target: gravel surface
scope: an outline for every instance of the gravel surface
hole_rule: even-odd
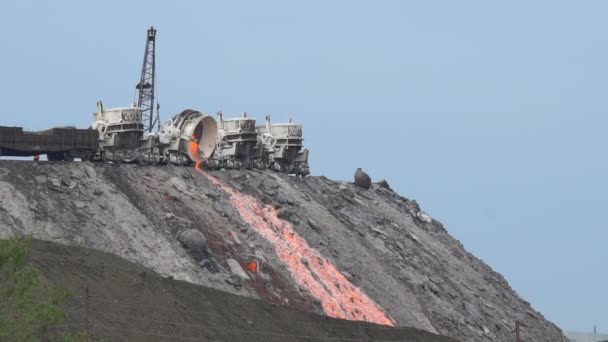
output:
[[[466,341],[512,341],[515,320],[522,321],[524,341],[567,341],[560,329],[546,319],[510,288],[505,279],[480,260],[465,250],[460,242],[451,237],[442,224],[423,211],[414,200],[409,200],[392,191],[387,183],[373,184],[368,191],[349,182],[336,182],[323,177],[297,178],[271,172],[249,171],[211,171],[208,177],[190,167],[142,167],[134,165],[0,161],[0,238],[17,233],[33,234],[35,238],[70,245],[84,246],[111,253],[154,270],[159,275],[189,282],[310,312],[330,314],[326,300],[318,293],[354,288],[383,310],[395,325],[414,327]],[[276,231],[281,246],[251,224],[252,220],[243,210],[254,210],[251,204],[242,205],[231,192],[260,202],[253,207],[271,209],[279,218],[257,213],[267,228]],[[322,274],[315,271],[320,264],[339,271],[335,284],[314,278],[324,287],[321,291],[308,281],[303,281],[297,272],[309,272],[314,277]],[[284,248],[301,238],[310,250],[293,252],[298,265],[286,261]],[[255,272],[250,269],[252,261],[258,266]],[[317,260],[302,256],[318,255]]]
[[[67,325],[72,331],[85,328],[95,337],[108,341],[146,342],[151,341],[178,341],[231,342],[236,341],[259,342],[302,342],[320,341],[367,342],[371,341],[386,342],[406,341],[411,342],[457,342],[456,340],[413,328],[393,328],[366,323],[332,319],[319,315],[301,312],[287,306],[273,305],[263,301],[236,295],[186,282],[165,278],[148,269],[120,258],[114,255],[80,247],[67,246],[34,239],[29,257],[48,280],[68,288],[73,295],[62,304],[67,314]],[[67,328],[52,327],[51,332],[59,334]],[[88,312],[86,322],[83,312]],[[86,292],[87,287],[89,295],[86,301]]]

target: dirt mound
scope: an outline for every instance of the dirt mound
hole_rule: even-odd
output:
[[[300,312],[286,306],[273,305],[265,302],[159,276],[153,271],[110,254],[84,248],[66,246],[37,240],[33,240],[29,257],[47,279],[66,287],[74,294],[65,305],[68,315],[68,326],[77,328],[86,327],[96,337],[111,341],[278,341],[408,341],[450,342],[455,340],[412,328],[393,328],[366,323],[334,319],[310,313]],[[88,301],[85,295],[87,287],[89,294]]]
[[[281,305],[335,317],[393,325],[414,327],[468,341],[507,341],[512,339],[516,319],[524,323],[524,339],[538,341],[567,341],[560,330],[515,293],[503,277],[464,249],[460,242],[452,238],[442,224],[420,209],[416,201],[405,198],[382,185],[372,184],[368,191],[348,182],[333,181],[323,177],[296,178],[272,172],[248,171],[221,171],[205,173],[186,167],[122,165],[79,163],[43,163],[0,161],[0,237],[15,234],[33,234],[35,238],[71,245],[80,245],[111,253],[151,269],[161,275]],[[201,232],[195,242],[184,237],[194,234],[193,230]]]

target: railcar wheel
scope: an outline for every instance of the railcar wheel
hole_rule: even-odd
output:
[[[123,154],[120,159],[122,162],[126,163],[130,163],[134,162],[138,160],[140,154],[138,150],[125,150]]]
[[[255,159],[254,160],[251,164],[251,168],[253,169],[260,170],[266,170],[268,167],[266,160],[259,158]]]
[[[140,153],[139,157],[138,158],[138,162],[140,165],[147,166],[154,166],[158,164],[159,163],[158,158],[155,158],[155,156],[150,154],[148,154]]]
[[[242,170],[249,169],[252,163],[252,161],[250,157],[249,156],[245,156],[241,161],[240,169]]]
[[[289,174],[293,173],[295,169],[294,165],[292,164],[288,164],[290,165],[285,165],[285,169],[284,173]]]
[[[64,154],[60,152],[54,152],[50,153],[47,153],[47,157],[48,161],[55,162],[64,160]]]
[[[80,151],[78,154],[80,159],[84,162],[85,161],[91,161],[92,157],[92,153],[88,151]]]
[[[138,162],[138,164],[145,166],[149,165],[147,161],[145,161],[145,157],[144,154],[140,154],[137,160]]]

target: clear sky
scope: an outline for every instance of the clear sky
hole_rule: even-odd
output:
[[[608,2],[602,1],[317,1],[38,1],[0,1],[0,124],[39,129],[68,124],[88,127],[97,100],[102,99],[107,107],[128,105],[134,98],[143,56],[146,29],[152,24],[158,28],[158,94],[164,119],[188,106],[212,114],[221,109],[227,117],[246,111],[260,120],[269,113],[275,121],[285,121],[290,116],[305,124],[306,145],[310,148],[313,174],[350,180],[356,167],[362,167],[376,179],[386,178],[403,196],[416,199],[426,211],[444,223],[451,234],[508,279],[513,288],[562,329],[588,331],[597,323],[598,330],[608,331],[608,247],[608,191],[606,151],[608,144]]]

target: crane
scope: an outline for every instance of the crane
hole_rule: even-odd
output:
[[[154,110],[155,90],[155,56],[156,34],[157,30],[151,27],[147,30],[147,37],[140,81],[135,88],[139,91],[137,106],[139,107],[142,114],[142,120],[144,124],[144,132],[152,133],[156,125],[158,131],[160,128],[159,106],[157,103],[156,114]]]

